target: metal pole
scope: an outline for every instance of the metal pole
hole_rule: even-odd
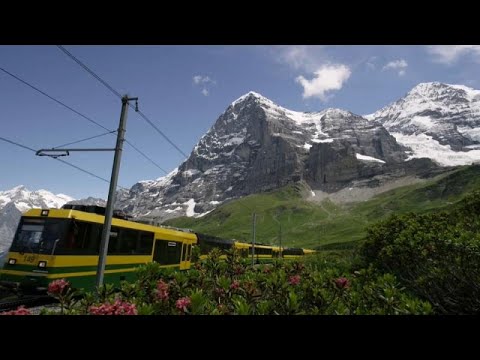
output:
[[[255,254],[255,246],[256,228],[256,213],[253,213],[253,224],[252,248],[252,266],[253,266],[255,262],[254,258]]]
[[[282,228],[281,223],[279,224],[280,228],[279,241],[280,249],[279,254],[280,252],[280,259],[282,256]]]
[[[102,238],[100,246],[99,259],[98,263],[96,284],[97,288],[101,287],[103,284],[105,267],[109,241],[111,224],[112,220],[114,203],[121,158],[127,119],[128,105],[129,98],[126,94],[121,100],[122,104],[121,114],[117,136],[113,166],[111,176],[109,191],[105,215],[105,220],[102,233]]]

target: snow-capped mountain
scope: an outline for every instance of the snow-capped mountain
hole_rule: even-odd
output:
[[[420,168],[417,161],[406,162],[408,156],[405,151],[380,123],[371,121],[347,111],[338,109],[327,109],[319,112],[305,113],[289,110],[254,92],[249,92],[232,103],[197,144],[187,160],[167,176],[153,181],[142,181],[136,184],[128,191],[118,192],[116,207],[135,215],[164,219],[183,215],[192,216],[202,216],[226,200],[276,188],[303,179],[313,188],[331,191],[344,187],[353,181],[393,171],[404,173]],[[425,170],[434,165],[426,161],[422,166]]]
[[[480,162],[480,91],[463,86],[438,83],[424,83],[416,86],[406,96],[374,113],[363,117],[342,109],[327,109],[317,112],[297,112],[282,107],[256,92],[249,92],[231,103],[196,145],[187,160],[165,177],[137,182],[130,190],[118,190],[115,207],[135,216],[162,220],[183,215],[201,217],[220,204],[231,199],[276,188],[302,180],[308,183],[312,189],[330,192],[353,186],[376,186],[391,179],[408,175],[427,176],[443,171],[442,167]],[[0,192],[0,219],[18,219],[21,211],[33,206],[58,207],[73,199],[60,195],[58,200],[39,191],[30,193],[21,186],[5,192]],[[105,205],[104,200],[88,198],[73,203]],[[15,225],[7,237],[11,239]],[[44,203],[34,202],[43,199]]]
[[[59,208],[68,202],[75,199],[63,194],[54,194],[45,190],[29,191],[25,186],[21,185],[6,191],[0,191],[0,251],[7,250],[12,240],[22,213],[32,208]]]
[[[452,85],[433,82],[419,84],[399,100],[370,115],[364,116],[369,119],[379,121],[395,137],[398,142],[411,148],[410,158],[417,157],[429,157],[441,165],[447,166],[471,164],[480,160],[480,91],[461,85]]]
[[[70,201],[66,204],[86,205],[93,205],[102,207],[106,207],[106,205],[107,201],[103,199],[99,198],[89,197],[83,199]]]

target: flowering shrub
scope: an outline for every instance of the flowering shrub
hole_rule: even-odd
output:
[[[108,302],[100,305],[101,306],[90,306],[89,313],[93,315],[137,315],[138,313],[137,309],[135,304],[130,303],[121,301],[122,300],[117,299],[113,304]]]
[[[157,284],[157,295],[158,299],[163,300],[168,300],[169,296],[168,289],[169,291],[169,285],[162,280],[159,280]]]
[[[183,313],[187,312],[188,308],[191,304],[191,299],[188,297],[184,297],[179,299],[176,301],[176,308],[182,312]]]
[[[276,259],[273,263],[252,265],[233,252],[227,253],[226,261],[220,260],[220,252],[214,251],[210,256],[196,264],[192,269],[185,271],[162,268],[157,264],[148,264],[140,268],[137,273],[138,279],[135,283],[123,283],[119,293],[113,294],[113,289],[104,289],[95,294],[86,294],[81,302],[79,313],[99,315],[131,315],[135,314],[150,315],[231,315],[324,314],[429,314],[432,310],[430,304],[405,293],[398,283],[395,276],[379,274],[372,269],[353,271],[345,264],[346,260],[332,259],[321,255],[300,261],[291,261]],[[51,287],[61,294],[65,293],[65,286],[62,291],[59,283]]]
[[[65,314],[65,309],[71,309],[76,302],[74,297],[75,297],[76,292],[74,292],[70,286],[70,284],[67,280],[63,279],[59,279],[51,282],[48,287],[48,294],[58,300],[60,304],[61,308],[61,314]]]
[[[29,309],[25,308],[23,305],[14,310],[0,313],[0,315],[32,315]]]
[[[370,227],[367,232],[367,239],[361,249],[361,256],[366,266],[370,265],[380,273],[394,274],[410,292],[430,302],[438,313],[451,314],[479,314],[480,304],[480,192],[477,191],[464,199],[447,211],[418,214],[397,215]]]

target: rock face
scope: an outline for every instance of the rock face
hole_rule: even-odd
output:
[[[453,85],[434,82],[419,84],[401,99],[366,117],[371,120],[378,121],[395,137],[398,142],[411,148],[410,157],[428,157],[445,166],[470,164],[480,159],[480,91],[461,85]]]
[[[200,139],[187,160],[167,176],[153,181],[142,181],[136,184],[128,191],[118,191],[116,207],[138,216],[149,217],[162,220],[183,215],[192,216],[202,216],[225,200],[273,189],[302,180],[310,184],[312,188],[333,191],[346,186],[353,181],[400,169],[407,173],[411,162],[406,162],[407,157],[406,148],[398,144],[395,138],[379,123],[340,109],[327,109],[319,112],[307,113],[296,112],[283,108],[257,93],[250,92],[232,103],[217,120],[212,128]],[[436,166],[427,160],[427,168]]]
[[[0,210],[0,251],[6,251],[10,245],[11,241],[12,241],[17,227],[22,213],[18,210],[13,202],[10,202]]]
[[[59,208],[69,201],[74,200],[71,197],[61,194],[56,195],[46,190],[30,191],[24,186],[20,185],[10,190],[4,191],[0,191],[0,252],[7,250],[12,240],[22,213],[32,208]]]

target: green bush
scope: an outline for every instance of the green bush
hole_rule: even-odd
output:
[[[471,314],[480,314],[480,193],[476,192],[466,198],[448,212],[442,212],[419,215],[413,214],[392,217],[367,229],[367,240],[360,251],[364,261],[383,273],[391,273],[397,276],[403,285],[418,296],[429,301],[438,313]]]

